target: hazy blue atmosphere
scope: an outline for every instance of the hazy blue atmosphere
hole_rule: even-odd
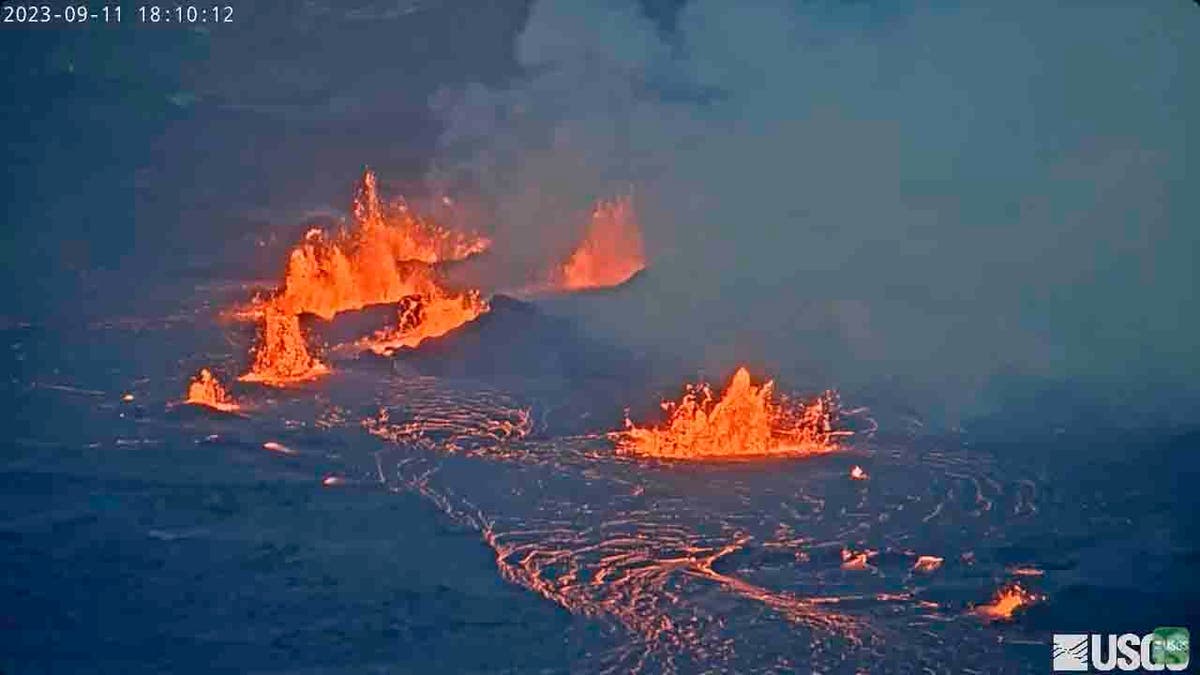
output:
[[[1051,632],[1147,632],[1161,625],[1198,627],[1196,498],[1200,421],[1198,136],[1186,127],[1200,118],[1200,12],[1196,2],[1005,2],[986,8],[939,3],[608,0],[312,2],[234,3],[231,24],[146,26],[128,4],[121,25],[0,25],[0,130],[8,179],[0,190],[4,434],[0,514],[0,672],[518,672],[611,671],[1046,672]],[[488,253],[444,267],[448,279],[493,297],[491,313],[396,358],[348,357],[334,344],[378,315],[303,322],[331,376],[293,389],[237,384],[257,331],[219,315],[281,277],[289,250],[311,226],[345,221],[363,167],[377,171],[384,192],[426,212],[452,196],[456,223],[492,237]],[[723,383],[738,365],[803,396],[833,388],[855,419],[845,453],[767,465],[687,465],[616,458],[606,434],[699,377]],[[581,238],[594,202],[630,194],[645,242],[646,268],[626,284],[602,292],[507,298],[532,270],[564,258]],[[241,416],[178,405],[194,372],[211,366],[247,407]],[[1041,597],[1011,622],[980,621],[971,609],[1015,579]],[[528,435],[497,440],[492,423],[530,416]],[[643,542],[613,583],[606,564],[627,554],[626,539]],[[405,423],[444,425],[416,440],[391,433]],[[533,573],[518,561],[531,551],[562,554]],[[843,551],[871,551],[867,572],[846,569]],[[913,572],[919,554],[945,558],[937,574]],[[870,481],[847,480],[851,464],[867,468]]]

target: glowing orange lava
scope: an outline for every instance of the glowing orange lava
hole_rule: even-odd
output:
[[[973,612],[988,620],[1011,620],[1018,609],[1034,604],[1044,598],[1025,589],[1017,583],[1011,583],[998,590],[990,603],[976,606]]]
[[[342,238],[329,238],[323,230],[313,229],[306,234],[304,241],[290,252],[283,288],[270,302],[280,310],[295,314],[311,313],[328,320],[340,312],[360,309],[369,305],[393,302],[406,295],[420,292],[435,283],[433,271],[425,264],[399,260],[393,257],[387,248],[370,245],[356,246]]]
[[[633,206],[632,197],[626,196],[610,200],[600,201],[593,210],[590,223],[583,240],[558,271],[555,286],[569,290],[609,287],[622,284],[646,266],[641,231]]]
[[[272,306],[267,306],[263,315],[263,326],[259,341],[253,351],[254,359],[249,371],[240,377],[241,381],[254,382],[275,386],[284,386],[313,379],[329,372],[328,368],[309,353],[300,325],[298,316],[280,311]]]
[[[353,228],[330,235],[318,228],[309,230],[302,241],[290,252],[282,288],[276,295],[253,304],[239,314],[255,316],[266,303],[290,314],[312,313],[328,320],[340,312],[360,309],[369,305],[393,303],[413,294],[426,295],[443,289],[432,264],[460,260],[486,250],[491,242],[485,237],[452,231],[413,214],[404,201],[384,204],[379,197],[376,176],[368,168],[357,186],[352,208]]]
[[[233,412],[240,409],[240,405],[236,403],[208,368],[202,368],[190,382],[188,388],[185,403],[204,406],[223,412]]]
[[[390,355],[403,348],[415,348],[426,339],[439,337],[478,317],[489,310],[489,306],[477,291],[453,293],[439,289],[428,295],[415,295],[404,298],[398,304],[398,319],[396,325],[380,331],[359,341],[359,346],[381,355]]]
[[[688,386],[680,403],[665,402],[661,405],[669,417],[665,424],[656,428],[637,427],[627,417],[625,430],[613,435],[620,454],[677,459],[709,459],[778,456],[802,456],[828,453],[839,448],[837,439],[851,432],[835,430],[834,424],[837,414],[835,398],[830,392],[805,404],[775,397],[773,382],[752,386],[749,371],[739,367],[719,400],[715,399],[711,388],[706,384]]]
[[[849,571],[864,571],[873,569],[868,560],[878,552],[873,550],[855,551],[843,548],[841,552],[842,563],[841,564],[841,569]]]
[[[913,571],[919,572],[930,573],[935,571],[941,567],[944,562],[944,558],[930,555],[920,555],[912,567]]]
[[[1044,576],[1044,571],[1038,568],[1025,566],[1026,567],[1017,567],[1009,570],[1012,575],[1017,576],[1037,577]]]
[[[400,324],[359,342],[359,346],[387,355],[402,347],[414,347],[426,338],[441,336],[490,309],[477,291],[452,291],[445,286],[433,264],[466,258],[487,249],[491,242],[482,236],[457,233],[414,215],[403,200],[387,204],[380,200],[375,173],[367,169],[357,185],[351,211],[353,227],[330,236],[322,229],[309,230],[302,241],[290,251],[282,287],[271,296],[257,299],[231,313],[232,317],[261,319],[264,324],[261,339],[254,351],[254,364],[242,380],[281,385],[313,379],[329,370],[309,354],[297,321],[300,314],[312,314],[328,320],[340,313],[378,304],[400,303]]]
[[[385,243],[396,260],[414,260],[430,264],[464,259],[488,249],[492,241],[480,235],[456,232],[413,214],[403,199],[385,205],[379,196],[376,175],[368,168],[364,172],[356,189],[351,214],[361,230],[359,239],[377,244]],[[453,202],[443,195],[442,201],[445,206],[452,206]]]
[[[268,441],[263,443],[262,448],[269,451],[287,455],[293,455],[298,454],[294,450],[280,443],[273,441]]]

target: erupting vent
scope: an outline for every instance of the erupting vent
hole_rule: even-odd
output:
[[[189,383],[185,403],[195,405],[204,406],[224,412],[233,412],[239,410],[239,406],[208,368],[202,368]]]
[[[631,197],[625,196],[611,200],[598,202],[593,210],[590,223],[584,239],[558,271],[555,285],[568,290],[609,287],[623,283],[645,267],[645,261],[642,238]]]
[[[676,459],[707,459],[824,454],[838,449],[837,439],[851,432],[834,430],[837,408],[833,393],[827,393],[807,403],[774,397],[773,382],[752,386],[749,371],[739,367],[718,401],[707,384],[688,386],[681,401],[662,403],[669,419],[660,427],[639,427],[627,418],[625,430],[615,434],[618,451],[623,454]]]
[[[329,370],[309,354],[297,318],[307,313],[329,320],[339,313],[378,304],[399,303],[400,324],[359,341],[359,346],[387,355],[402,347],[414,347],[427,338],[441,336],[490,309],[477,290],[458,291],[447,288],[434,265],[441,262],[460,260],[488,249],[491,242],[486,237],[455,232],[415,215],[402,200],[387,205],[380,200],[375,173],[367,169],[358,184],[352,206],[353,227],[330,236],[322,229],[309,230],[302,241],[290,252],[282,287],[271,296],[257,299],[232,313],[235,317],[263,320],[262,340],[254,351],[254,364],[242,380],[280,386],[313,379]]]
[[[241,316],[257,316],[267,304],[290,314],[311,313],[328,320],[342,311],[358,310],[370,305],[394,303],[409,295],[448,294],[432,265],[442,262],[460,260],[486,250],[492,242],[483,236],[455,232],[413,214],[403,200],[388,204],[381,202],[374,173],[367,169],[359,181],[352,206],[353,227],[331,236],[319,228],[309,230],[302,241],[290,252],[282,288],[276,295],[255,302],[240,312]]]
[[[990,603],[977,606],[974,611],[982,617],[989,620],[1011,620],[1017,610],[1040,601],[1044,598],[1027,590],[1017,583],[1011,583],[998,590]]]
[[[259,343],[254,349],[254,359],[249,372],[240,377],[240,381],[255,382],[275,386],[283,386],[316,378],[329,372],[327,367],[309,353],[300,325],[298,316],[286,313],[269,306],[263,314],[263,325]]]

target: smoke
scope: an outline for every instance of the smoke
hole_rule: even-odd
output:
[[[953,8],[924,3],[897,10],[864,3],[738,3],[698,0],[681,7],[670,30],[662,30],[633,3],[544,0],[535,4],[514,48],[524,75],[501,87],[474,86],[441,92],[434,104],[445,125],[432,180],[476,195],[496,217],[497,242],[560,250],[578,235],[585,221],[574,216],[596,198],[633,186],[646,233],[650,270],[620,296],[586,304],[585,320],[627,342],[688,355],[702,367],[726,372],[741,360],[764,366],[798,385],[869,389],[883,383],[909,390],[939,392],[937,406],[955,408],[1004,378],[1064,381],[1114,390],[1194,390],[1200,364],[1194,348],[1197,311],[1193,257],[1200,239],[1200,191],[1188,187],[1187,158],[1199,150],[1184,121],[1200,118],[1196,65],[1200,63],[1200,14],[1191,3],[1007,3],[991,8]]]

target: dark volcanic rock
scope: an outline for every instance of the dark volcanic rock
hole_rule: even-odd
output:
[[[619,423],[625,406],[641,401],[650,389],[651,365],[646,359],[624,349],[595,340],[583,334],[570,321],[546,315],[533,305],[499,294],[491,300],[491,311],[476,320],[441,338],[427,341],[415,350],[403,350],[394,357],[398,367],[410,368],[423,374],[480,380],[520,395],[546,401],[557,412],[552,423],[571,427],[599,425],[607,429]],[[600,419],[583,421],[595,413]]]
[[[576,385],[595,380],[614,380],[627,381],[637,376],[639,368],[634,355],[622,349],[593,340],[584,335],[568,320],[546,315],[531,304],[498,294],[491,301],[491,311],[442,338],[425,342],[418,349],[403,351],[397,358],[424,373],[501,382],[521,383],[559,381]]]
[[[302,326],[310,337],[310,345],[317,346],[351,345],[359,339],[375,332],[395,325],[397,321],[397,303],[390,303],[369,306],[359,310],[340,312],[330,321],[311,314],[302,315],[301,320]]]

